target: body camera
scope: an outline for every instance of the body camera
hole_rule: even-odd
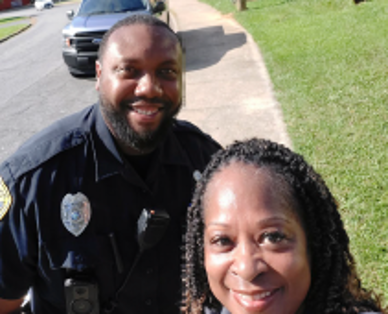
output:
[[[67,314],[99,314],[98,287],[96,283],[82,280],[78,280],[73,278],[69,278],[65,280],[65,288],[66,304]]]

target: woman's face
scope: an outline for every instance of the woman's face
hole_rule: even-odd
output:
[[[292,314],[299,313],[310,286],[311,278],[305,231],[296,213],[296,203],[289,191],[286,183],[272,175],[270,170],[259,170],[253,166],[234,162],[215,175],[209,184],[205,196],[205,219],[204,242],[205,266],[210,287],[216,298],[233,314],[253,313]]]

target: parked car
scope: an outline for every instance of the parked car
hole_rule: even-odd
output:
[[[75,76],[86,75],[95,75],[95,63],[100,42],[106,31],[118,21],[132,14],[148,14],[155,15],[163,19],[169,24],[169,12],[165,1],[145,0],[83,0],[78,9],[77,13],[71,10],[67,12],[68,18],[72,21],[62,30],[63,42],[63,47],[62,52],[64,61],[68,67],[70,73]]]
[[[50,9],[55,6],[52,0],[35,0],[34,3],[35,8],[40,11],[41,10],[46,9]]]

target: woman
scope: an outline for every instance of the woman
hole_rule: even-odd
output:
[[[188,214],[188,224],[185,249],[184,290],[183,313],[196,314],[205,311],[220,311],[223,306],[233,314],[252,313],[292,314],[384,313],[379,300],[373,293],[362,288],[355,269],[355,264],[349,249],[349,239],[343,225],[335,200],[322,179],[306,162],[302,157],[283,146],[266,140],[254,139],[236,143],[215,154],[196,187],[191,210]]]

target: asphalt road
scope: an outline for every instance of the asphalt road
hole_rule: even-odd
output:
[[[21,143],[34,134],[57,119],[79,110],[96,101],[97,95],[94,88],[95,82],[94,78],[84,79],[78,79],[71,76],[68,72],[61,55],[61,30],[68,22],[66,15],[67,10],[76,8],[76,4],[61,4],[50,10],[45,10],[38,12],[32,7],[0,14],[2,18],[10,16],[34,16],[35,24],[24,32],[0,44],[0,162],[12,153]]]

